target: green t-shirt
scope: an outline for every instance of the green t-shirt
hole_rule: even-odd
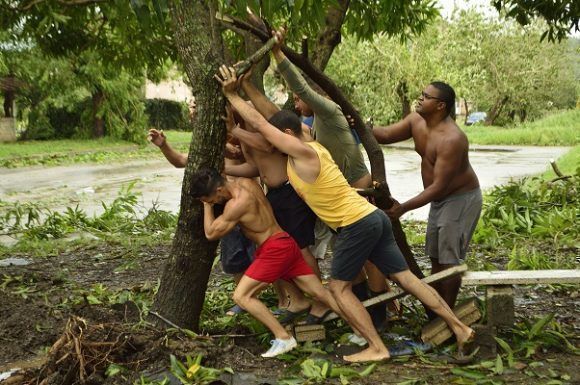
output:
[[[360,148],[352,134],[348,123],[339,105],[319,94],[310,87],[295,66],[287,58],[277,66],[280,72],[287,82],[291,90],[303,100],[312,110],[314,114],[314,119],[312,127],[315,139],[329,151],[333,159],[349,183],[355,182],[368,173]]]

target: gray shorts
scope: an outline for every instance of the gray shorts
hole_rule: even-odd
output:
[[[482,194],[479,187],[471,191],[449,196],[440,201],[431,202],[426,237],[425,254],[434,260],[438,260],[439,264],[450,265],[456,265],[460,264],[464,261],[469,243],[477,224],[482,208]]]
[[[367,260],[373,263],[385,276],[403,271],[408,269],[406,262],[395,241],[390,220],[382,210],[378,209],[351,225],[336,229],[338,233],[334,247],[331,268],[331,278],[346,281],[353,281],[362,269]]]

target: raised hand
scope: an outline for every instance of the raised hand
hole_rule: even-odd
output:
[[[148,140],[152,142],[155,146],[161,147],[166,144],[166,137],[163,131],[164,130],[150,129],[148,135]]]
[[[239,86],[234,68],[230,66],[230,67],[223,65],[219,68],[220,76],[214,74],[214,78],[221,84],[223,93],[226,97],[229,95],[236,94]]]

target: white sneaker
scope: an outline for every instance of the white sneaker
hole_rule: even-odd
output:
[[[363,347],[361,346],[365,346],[368,343],[366,339],[364,337],[356,335],[357,334],[353,333],[349,335],[348,339],[347,339],[349,343],[357,345]]]
[[[271,348],[266,352],[260,355],[265,358],[270,358],[288,352],[292,350],[297,346],[297,342],[294,337],[290,337],[290,339],[284,340],[280,339],[276,339],[271,341]]]

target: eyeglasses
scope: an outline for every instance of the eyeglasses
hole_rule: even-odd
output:
[[[442,99],[434,96],[432,96],[424,92],[421,92],[421,95],[423,98],[428,100],[433,99],[443,102],[445,102]]]

